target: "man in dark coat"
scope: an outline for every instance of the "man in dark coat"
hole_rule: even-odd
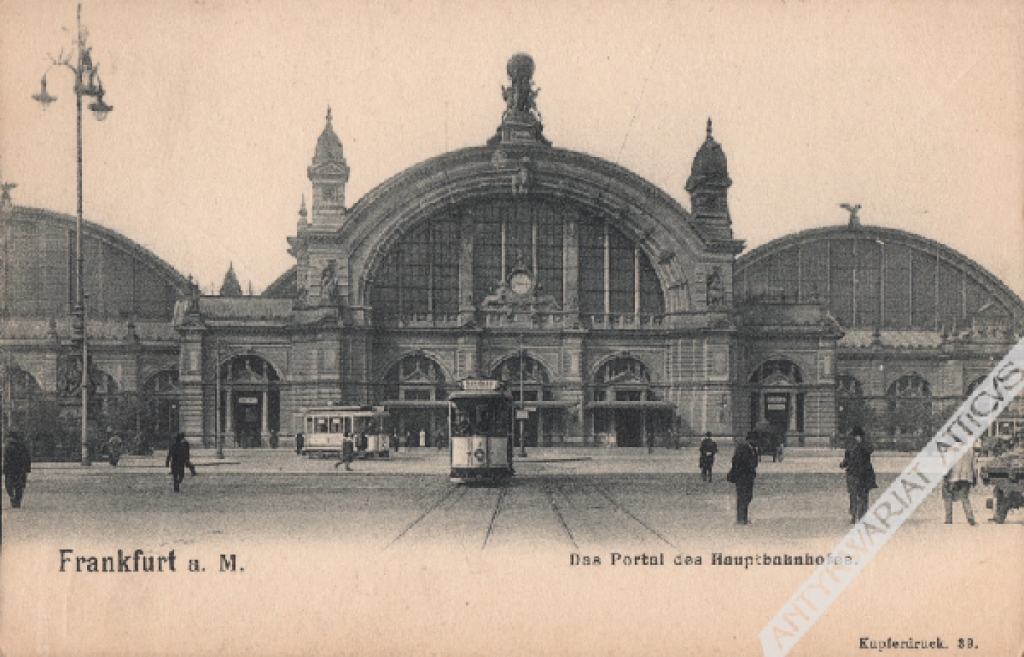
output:
[[[190,470],[192,475],[196,476],[196,470],[190,459],[190,446],[183,433],[178,433],[175,437],[174,441],[169,450],[165,461],[165,465],[170,467],[173,479],[174,491],[179,493],[180,489],[180,485],[184,478],[184,472],[186,467]]]
[[[341,465],[344,464],[346,470],[351,472],[351,463],[353,462],[355,449],[353,437],[346,435],[343,437],[342,448],[339,454],[340,460],[335,463],[335,469]]]
[[[702,476],[702,481],[708,482],[712,482],[712,470],[717,450],[717,444],[712,438],[711,432],[707,432],[700,445],[699,452],[700,450],[699,465]]]
[[[23,494],[27,481],[27,475],[31,470],[31,456],[28,449],[21,440],[20,434],[16,432],[11,432],[3,453],[3,470],[6,488],[11,501],[12,508],[20,508]]]
[[[304,445],[304,435],[301,431],[296,434],[296,454],[301,456],[303,451]]]
[[[854,427],[851,432],[849,442],[843,460],[839,466],[846,469],[846,479],[850,502],[851,525],[858,522],[866,512],[868,507],[868,495],[870,490],[877,487],[876,478],[871,461],[872,447],[866,444],[864,430],[860,427]]]
[[[753,490],[758,460],[753,444],[756,439],[755,431],[751,431],[747,436],[745,441],[741,441],[737,446],[733,455],[731,469],[727,476],[727,480],[736,485],[737,509],[737,524],[749,525],[748,508],[753,496]]]

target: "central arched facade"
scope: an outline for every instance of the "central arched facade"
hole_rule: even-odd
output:
[[[351,246],[348,258],[348,302],[362,308],[386,300],[398,303],[394,267],[403,260],[431,278],[439,296],[426,300],[426,281],[419,276],[410,290],[423,291],[416,300],[398,305],[404,313],[456,312],[481,303],[517,270],[528,270],[542,294],[551,296],[560,308],[593,313],[682,312],[699,306],[693,295],[700,262],[709,258],[707,241],[692,228],[689,214],[665,193],[625,169],[587,155],[546,146],[468,149],[426,161],[376,188],[353,208],[335,239]],[[447,246],[448,267],[417,252],[433,245]],[[512,184],[519,164],[525,161],[531,173],[525,190]],[[300,282],[313,280],[326,261],[324,257]],[[574,273],[573,259],[584,263]],[[716,259],[731,264],[731,257]],[[603,278],[607,269],[610,287]]]
[[[642,445],[658,434],[663,443],[681,427],[731,432],[734,419],[729,381],[695,385],[705,374],[670,358],[697,339],[726,354],[733,339],[728,334],[710,335],[709,326],[726,320],[731,308],[732,260],[743,244],[732,239],[724,190],[729,185],[723,157],[694,159],[695,193],[716,197],[712,216],[692,215],[668,194],[622,167],[588,155],[550,146],[544,139],[510,140],[502,138],[484,147],[463,149],[425,161],[381,184],[348,210],[330,200],[339,198],[348,170],[339,149],[318,148],[310,172],[314,199],[309,222],[302,213],[293,245],[297,268],[272,287],[275,295],[291,289],[304,308],[338,308],[351,361],[339,364],[338,390],[349,401],[388,406],[396,425],[426,432],[428,444],[443,428],[435,410],[460,379],[476,376],[504,377],[510,371],[544,372],[544,381],[525,381],[521,404],[529,417],[521,427],[528,445],[603,441]],[[593,392],[610,390],[605,371],[593,366],[628,351],[640,354],[663,386],[659,394],[646,391],[638,398],[597,398]],[[381,391],[396,387],[395,362],[410,362],[426,354],[445,377],[428,399],[406,399]],[[319,144],[337,142],[329,122]],[[702,151],[719,149],[709,133]],[[518,375],[506,382],[519,395]],[[721,185],[710,192],[702,186],[709,180]],[[705,412],[712,398],[716,412]]]

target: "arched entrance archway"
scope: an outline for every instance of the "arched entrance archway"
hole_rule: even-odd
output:
[[[262,357],[250,354],[231,357],[219,365],[219,372],[221,396],[219,407],[221,425],[225,433],[233,438],[235,447],[261,447],[269,437],[271,432],[278,432],[280,428],[280,378],[274,367]]]
[[[846,436],[852,428],[857,427],[868,428],[871,423],[871,413],[864,395],[863,386],[858,379],[850,375],[839,375],[836,380],[837,427],[839,436]]]
[[[390,414],[390,425],[406,446],[441,446],[447,441],[447,396],[446,379],[443,369],[435,360],[423,354],[412,354],[402,358],[390,368],[385,375],[377,396],[378,404],[385,406]]]
[[[180,390],[177,370],[163,370],[149,377],[142,387],[142,405],[141,429],[153,446],[159,447],[179,431],[179,414]]]
[[[559,422],[565,413],[560,409],[554,408],[548,409],[542,408],[543,403],[554,401],[547,370],[541,363],[521,350],[518,354],[505,358],[492,369],[491,377],[504,382],[518,405],[516,427],[517,435],[517,444],[534,447],[542,443],[549,444],[551,435],[559,431]]]
[[[804,431],[804,416],[806,393],[802,388],[804,381],[802,370],[795,362],[783,358],[765,361],[751,375],[749,382],[753,389],[751,393],[750,427],[754,428],[759,422],[767,422],[777,432],[801,433]]]
[[[909,374],[901,377],[891,384],[886,393],[888,405],[888,433],[897,438],[910,438],[914,440],[914,447],[923,446],[931,432],[932,422],[932,407],[930,383],[918,374]]]
[[[646,365],[636,358],[620,355],[602,364],[595,374],[593,384],[593,400],[587,407],[592,411],[593,433],[597,436],[604,434],[613,437],[616,445],[623,447],[653,446],[655,434],[662,433],[666,436],[671,425],[670,405],[659,401],[652,387],[652,377]]]
[[[47,395],[33,375],[13,363],[8,363],[4,373],[3,390],[3,419],[5,432],[19,431],[29,447],[34,459],[41,460],[60,460],[73,459],[78,454],[68,452],[67,445],[63,445],[59,439],[56,422],[57,406],[53,395]]]

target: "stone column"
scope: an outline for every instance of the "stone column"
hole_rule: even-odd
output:
[[[269,437],[269,428],[268,424],[269,412],[269,397],[268,392],[266,389],[260,392],[261,402],[261,424],[260,431],[261,441],[267,441]]]
[[[460,324],[468,323],[474,319],[474,285],[473,266],[476,225],[471,216],[464,214],[460,219],[460,242],[458,275],[459,287],[459,302]]]
[[[578,218],[574,215],[566,217],[563,224],[563,292],[562,307],[566,313],[579,315],[579,229]],[[567,325],[572,325],[577,322],[567,321]]]
[[[179,409],[179,426],[191,443],[198,446],[205,443],[205,432],[203,406],[203,390],[204,386],[203,375],[203,334],[206,327],[189,327],[183,331],[179,359],[179,379],[181,390]]]

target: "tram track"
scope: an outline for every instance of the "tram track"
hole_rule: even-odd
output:
[[[399,541],[414,528],[451,498],[457,493],[461,493],[460,498],[465,496],[465,487],[451,487],[448,491],[409,524],[391,541],[383,548],[386,550]]]
[[[495,523],[501,510],[501,506],[507,491],[507,485],[503,484],[501,486],[497,500],[481,547],[481,552],[485,549],[494,529]]]
[[[660,540],[674,549],[679,551],[679,548],[661,534],[620,504],[600,485],[593,485],[592,488],[598,492],[603,497],[618,511],[629,518],[642,527],[648,532],[656,537]]]
[[[555,501],[554,494],[550,487],[545,487],[545,492],[548,498],[551,508],[574,548],[578,550],[579,546],[561,511]],[[559,493],[564,495],[559,484]]]

